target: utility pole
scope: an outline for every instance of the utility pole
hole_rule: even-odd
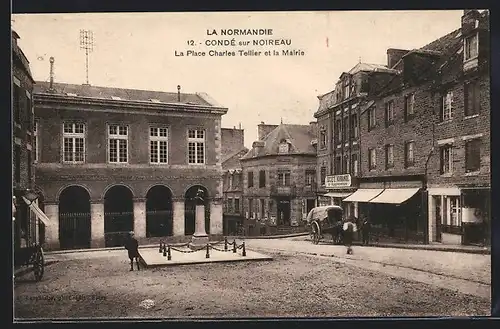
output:
[[[89,30],[80,30],[80,49],[85,50],[86,60],[86,84],[89,85],[89,53],[93,51],[94,44],[93,37],[93,32]]]

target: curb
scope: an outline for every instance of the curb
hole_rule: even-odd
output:
[[[279,235],[259,236],[227,236],[228,240],[235,239],[245,240],[260,239],[281,239],[293,237],[295,237],[306,236],[310,234],[306,232],[302,233],[298,233],[283,235]]]
[[[107,247],[103,248],[92,248],[80,249],[62,250],[48,251],[44,251],[44,254],[49,255],[53,255],[66,254],[87,252],[104,251],[125,250],[124,247]],[[252,237],[242,236],[227,236],[228,240],[233,240],[233,239],[237,240],[264,239],[280,239],[294,237],[305,236],[310,233],[297,233],[295,234],[282,235],[262,236],[256,236]],[[150,244],[146,245],[139,246],[139,249],[146,248],[158,248],[160,244]],[[172,243],[171,246],[176,246],[183,245],[186,243]],[[216,242],[215,240],[210,242]]]
[[[453,252],[474,254],[491,255],[491,250],[487,249],[468,249],[453,247],[435,247],[431,245],[424,245],[420,246],[408,245],[400,244],[402,245],[394,244],[385,244],[371,243],[367,245],[364,245],[360,243],[353,243],[353,246],[364,247],[392,248],[399,249],[419,250],[432,251]],[[305,239],[309,242],[311,240]]]

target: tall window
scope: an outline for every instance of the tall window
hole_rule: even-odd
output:
[[[343,128],[342,133],[343,141],[347,141],[348,139],[349,123],[349,119],[348,117],[344,117],[343,120]]]
[[[109,161],[111,163],[128,163],[128,126],[122,125],[109,125],[108,128]]]
[[[368,129],[370,130],[374,128],[375,128],[376,124],[376,111],[375,107],[373,107],[368,110]]]
[[[280,186],[290,186],[291,184],[291,180],[290,182],[291,177],[291,173],[288,171],[284,171],[282,172],[278,172],[278,176],[277,185]]]
[[[349,163],[349,157],[347,154],[343,156],[343,160],[342,173],[345,174],[346,174],[350,172]]]
[[[66,162],[77,163],[81,163],[85,161],[85,123],[63,123],[63,161]]]
[[[385,146],[385,168],[388,169],[393,168],[394,166],[394,146],[389,144]]]
[[[464,46],[465,49],[464,54],[464,59],[465,61],[473,59],[478,57],[478,35],[477,33],[473,35],[466,38],[465,37]]]
[[[249,199],[249,209],[248,207],[249,216],[250,218],[254,218],[254,212],[253,203],[253,199]]]
[[[475,172],[480,170],[480,161],[481,163],[480,154],[480,146],[481,140],[478,138],[472,139],[465,142],[465,166],[466,172]]]
[[[335,127],[337,139],[337,143],[340,143],[342,140],[342,123],[341,119],[337,119],[335,123]]]
[[[325,186],[326,176],[326,167],[324,166],[323,165],[320,169],[320,182],[321,186]]]
[[[168,129],[165,127],[150,127],[150,163],[168,163]]]
[[[340,155],[335,157],[335,162],[334,169],[333,173],[336,174],[341,174],[342,172],[342,155],[341,157]]]
[[[240,213],[240,202],[239,198],[235,198],[234,201],[234,212],[236,213]]]
[[[327,141],[327,137],[326,130],[324,127],[321,127],[320,132],[320,148],[322,149],[326,148]]]
[[[445,93],[447,94],[442,97],[442,103],[441,120],[444,121],[451,120],[453,117],[453,92],[449,91],[451,92]]]
[[[389,102],[385,103],[385,126],[387,127],[393,124],[394,120],[394,101],[387,101]]]
[[[351,127],[350,131],[351,135],[351,138],[356,139],[358,138],[359,134],[357,120],[357,114],[353,114],[351,117]]]
[[[205,164],[205,131],[197,129],[188,129],[188,164]]]
[[[21,150],[20,145],[15,144],[14,148],[14,152],[15,174],[15,181],[16,183],[20,183],[21,179],[21,164],[20,166]]]
[[[414,142],[412,141],[410,141],[405,143],[405,166],[406,168],[410,167],[414,165]]]
[[[346,99],[350,97],[350,84],[348,79],[345,79],[344,82],[344,99]]]
[[[247,183],[247,187],[249,188],[253,187],[254,179],[252,170],[251,172],[250,170],[247,174],[247,179],[248,179]]]
[[[416,95],[412,93],[405,96],[405,119],[406,121],[410,119],[411,119],[414,114],[415,96]]]
[[[358,163],[358,154],[352,154],[351,157],[351,172],[355,177],[356,175],[357,177],[359,168]]]
[[[266,185],[266,172],[264,170],[260,170],[259,173],[259,188],[264,188]]]
[[[377,163],[376,154],[376,149],[373,148],[368,150],[368,164],[369,170],[374,170],[376,167],[376,161]]]
[[[306,170],[305,173],[305,185],[308,186],[314,186],[316,171],[314,170]]]
[[[465,84],[464,105],[465,105],[464,114],[465,116],[469,116],[474,115],[479,113],[480,107],[480,90],[478,81],[472,81]]]
[[[440,173],[443,174],[451,173],[453,169],[453,149],[451,144],[447,144],[449,145],[445,145],[440,148]]]
[[[234,199],[230,198],[228,200],[228,209],[227,209],[229,213],[233,213],[234,209],[233,211],[233,200]]]
[[[33,146],[34,154],[33,152],[34,158],[34,163],[37,163],[39,158],[39,150],[38,131],[38,122],[37,120],[34,124],[33,131]]]

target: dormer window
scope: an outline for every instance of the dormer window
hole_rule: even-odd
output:
[[[287,140],[284,139],[280,141],[279,148],[279,154],[287,154],[289,151],[289,144]]]
[[[348,79],[347,78],[344,82],[344,99],[348,99],[350,96],[350,84]]]

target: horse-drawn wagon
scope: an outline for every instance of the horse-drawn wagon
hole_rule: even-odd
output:
[[[332,205],[327,206],[315,207],[309,212],[306,219],[310,234],[311,239],[314,244],[318,244],[325,234],[331,235],[334,244],[342,243],[342,238],[343,210],[340,206]]]

